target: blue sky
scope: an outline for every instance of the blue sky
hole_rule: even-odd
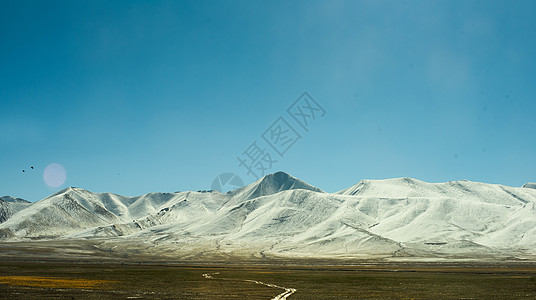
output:
[[[0,1],[0,193],[35,201],[70,185],[98,192],[112,192],[132,196],[150,192],[209,189],[214,178],[225,171],[238,174],[246,184],[255,180],[237,161],[254,141],[276,160],[269,172],[282,170],[332,193],[362,180],[409,176],[431,182],[464,179],[517,186],[536,179],[536,54],[536,2],[528,1]],[[302,137],[280,157],[261,136],[281,116]],[[305,132],[286,110],[306,90],[326,112],[324,116],[317,115]],[[66,181],[58,187],[48,187],[43,178],[44,169],[55,162],[66,169]]]

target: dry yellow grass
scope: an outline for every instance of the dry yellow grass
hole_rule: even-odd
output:
[[[0,276],[0,283],[18,286],[44,287],[47,288],[62,288],[95,289],[99,288],[100,289],[106,288],[106,284],[114,282],[115,281],[95,280],[83,279],[60,277],[49,277],[27,276]]]

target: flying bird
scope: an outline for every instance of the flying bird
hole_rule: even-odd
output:
[[[22,172],[25,172],[25,170],[22,170]]]
[[[31,169],[34,169],[33,165],[32,167],[31,165]]]

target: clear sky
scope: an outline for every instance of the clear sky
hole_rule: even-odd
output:
[[[246,184],[256,180],[236,158],[245,158],[253,143],[275,160],[267,173],[282,170],[332,193],[363,180],[411,176],[431,183],[462,179],[517,186],[536,178],[536,1],[36,1],[0,1],[0,193],[36,201],[70,185],[98,192],[111,192],[131,196],[152,192],[210,189],[214,178],[225,171],[237,174]],[[308,120],[307,131],[286,111],[305,91],[321,106]],[[285,146],[281,156],[266,140]],[[286,136],[276,135],[268,129],[282,129]],[[61,176],[62,166],[66,172],[64,183]],[[45,167],[53,170],[44,177]]]

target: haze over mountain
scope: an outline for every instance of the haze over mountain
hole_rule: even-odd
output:
[[[505,258],[536,259],[536,190],[531,186],[515,187],[466,181],[454,181],[443,183],[428,183],[410,178],[401,178],[381,180],[363,180],[355,185],[336,193],[327,193],[283,172],[277,172],[266,176],[247,186],[224,194],[215,191],[203,192],[152,193],[136,197],[128,197],[107,193],[94,193],[78,188],[67,188],[33,204],[25,202],[1,215],[0,238],[5,242],[36,240],[84,240],[100,250],[124,257],[136,253],[181,259],[201,259],[235,257],[248,258],[335,258],[339,259],[384,258],[410,259],[415,258],[455,258],[492,259]],[[0,208],[16,203],[2,199]]]

